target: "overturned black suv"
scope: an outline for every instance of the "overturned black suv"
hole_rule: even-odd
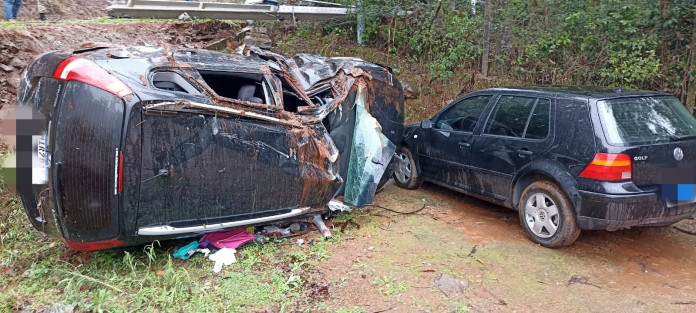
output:
[[[696,120],[674,96],[659,92],[583,87],[540,87],[487,89],[464,95],[430,119],[406,127],[404,140],[395,171],[395,184],[411,190],[426,180],[517,210],[522,226],[533,241],[548,247],[558,247],[570,244],[578,238],[581,230],[614,230],[636,226],[662,226],[696,216],[696,200],[694,196],[696,177]]]
[[[352,58],[328,58],[305,54],[289,58],[260,49],[250,49],[238,54],[169,47],[101,47],[91,46],[68,52],[48,52],[34,60],[23,75],[17,101],[18,117],[18,191],[30,220],[35,228],[62,238],[70,248],[82,251],[102,249],[199,234],[236,226],[250,225],[309,214],[322,213],[333,198],[341,196],[346,203],[358,207],[371,202],[378,185],[391,175],[389,165],[403,132],[403,90],[389,68]]]

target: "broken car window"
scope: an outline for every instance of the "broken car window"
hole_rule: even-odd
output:
[[[200,92],[190,83],[180,75],[174,72],[166,71],[159,72],[155,72],[152,76],[152,83],[156,88],[165,90],[188,93],[191,94],[200,95]],[[144,76],[142,79],[145,80]]]
[[[263,75],[259,74],[241,73],[234,73],[218,71],[207,71],[201,70],[200,73],[207,85],[217,94],[222,97],[255,103],[265,104],[267,100],[267,96],[263,84]]]

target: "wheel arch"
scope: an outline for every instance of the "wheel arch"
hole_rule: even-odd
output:
[[[535,181],[544,180],[550,181],[561,187],[561,192],[563,192],[569,200],[577,217],[580,205],[579,195],[577,185],[577,181],[569,172],[566,167],[559,163],[554,161],[546,161],[540,162],[533,162],[529,164],[515,175],[512,182],[512,189],[511,202],[513,209],[518,210],[518,206],[524,189]]]

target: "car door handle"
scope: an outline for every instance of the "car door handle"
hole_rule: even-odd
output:
[[[470,143],[463,141],[462,141],[457,144],[461,147],[459,148],[463,148],[470,147],[471,145]]]
[[[518,153],[520,157],[524,157],[533,155],[533,152],[529,150],[526,148],[520,148],[522,149],[518,149],[517,152]]]

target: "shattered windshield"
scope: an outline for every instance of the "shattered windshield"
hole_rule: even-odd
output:
[[[606,137],[610,144],[620,146],[629,146],[662,142],[675,141],[696,135],[696,120],[676,98],[668,96],[660,97],[642,97],[613,99],[598,101],[597,106],[599,114]]]

